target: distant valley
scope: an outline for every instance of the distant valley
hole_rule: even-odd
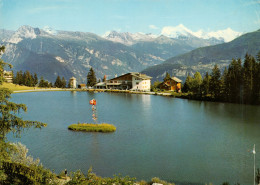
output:
[[[256,56],[260,49],[260,30],[245,34],[237,38],[230,42],[216,45],[198,48],[184,54],[173,57],[156,66],[152,66],[142,71],[144,73],[148,75],[153,77],[153,81],[158,80],[162,80],[165,76],[166,72],[167,72],[183,80],[184,80],[188,74],[193,75],[198,70],[203,76],[207,71],[210,72],[216,63],[223,71],[226,66],[228,66],[233,58],[236,59],[240,58],[243,60],[246,53],[251,55]]]

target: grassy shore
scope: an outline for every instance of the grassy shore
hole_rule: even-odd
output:
[[[112,132],[116,131],[116,127],[114,125],[105,123],[100,124],[86,123],[79,123],[77,124],[73,124],[68,127],[69,130],[77,131],[92,132]]]
[[[36,87],[32,87],[17,85],[12,83],[8,83],[4,82],[3,85],[0,86],[0,88],[6,88],[12,91],[16,91],[27,90],[35,90],[40,88]]]

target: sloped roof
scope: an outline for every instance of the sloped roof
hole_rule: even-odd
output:
[[[183,80],[181,80],[176,77],[172,77],[171,79],[179,83],[183,82],[181,81]]]
[[[121,76],[131,75],[135,77],[140,78],[144,80],[153,78],[147,75],[136,72],[130,72],[132,73],[127,73],[120,76],[119,76],[116,77],[108,80],[116,80],[118,78],[123,77]]]
[[[153,78],[149,76],[148,75],[135,72],[134,72],[130,73],[130,74],[138,78],[145,79],[149,79]]]

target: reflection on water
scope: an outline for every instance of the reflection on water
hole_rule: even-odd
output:
[[[253,155],[249,152],[255,142],[256,148],[260,148],[260,123],[260,106],[254,106],[207,102],[193,101],[159,96],[111,93],[61,92],[40,92],[38,93],[13,94],[13,101],[28,104],[28,113],[22,115],[25,119],[38,120],[48,123],[48,127],[41,130],[30,129],[22,135],[21,142],[27,145],[31,154],[35,157],[39,157],[44,165],[51,169],[55,169],[58,173],[66,168],[73,171],[80,169],[86,173],[91,164],[97,174],[103,176],[110,176],[119,173],[147,180],[156,176],[168,180],[221,184],[226,180],[233,184],[237,182],[247,185],[252,183]],[[94,97],[97,101],[97,109],[99,122],[105,122],[115,124],[118,131],[109,134],[72,132],[67,130],[68,124],[80,122],[92,122],[92,111],[88,101]],[[260,166],[260,157],[256,157],[256,165]]]

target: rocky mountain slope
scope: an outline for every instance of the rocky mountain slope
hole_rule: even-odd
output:
[[[24,70],[28,70],[32,72],[36,72],[39,76],[43,76],[50,81],[54,81],[58,75],[63,76],[68,80],[71,76],[75,76],[79,81],[83,82],[85,79],[90,67],[93,67],[98,77],[102,78],[105,74],[113,77],[116,74],[126,73],[130,71],[139,71],[153,65],[160,63],[163,59],[158,59],[157,56],[149,55],[145,54],[127,46],[107,40],[92,33],[59,31],[54,34],[37,28],[33,28],[29,26],[23,26],[13,33],[6,31],[8,36],[1,39],[1,44],[6,45],[6,51],[3,56],[4,61],[11,63],[14,66],[13,71]]]
[[[47,28],[41,29],[28,26],[22,26],[16,31],[0,30],[0,44],[6,45],[6,51],[2,58],[7,62],[13,64],[15,72],[20,70],[34,72],[50,81],[55,81],[57,75],[64,76],[67,80],[74,75],[80,82],[86,82],[86,75],[92,66],[98,78],[102,78],[105,74],[109,78],[129,72],[141,71],[148,67],[161,63],[170,57],[185,53],[199,47],[206,46],[219,43],[223,43],[223,39],[218,40],[214,38],[203,39],[192,35],[179,35],[175,38],[138,33],[137,34],[112,32],[104,38],[92,33],[80,32],[58,31]]]
[[[223,70],[225,66],[228,66],[232,59],[232,58],[236,59],[240,58],[243,59],[246,53],[250,54],[254,56],[260,51],[260,30],[245,34],[237,38],[230,42],[217,45],[199,48],[191,51],[185,54],[180,55],[173,57],[158,65],[150,67],[142,71],[144,73],[148,75],[153,77],[153,80],[160,80],[164,77],[167,72],[184,80],[188,74],[192,75],[197,71],[201,72],[204,75],[206,71],[210,72],[214,65],[217,64]]]

